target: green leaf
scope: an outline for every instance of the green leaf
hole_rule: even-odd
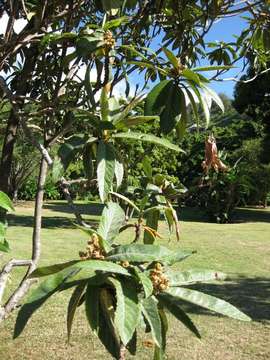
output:
[[[100,290],[98,287],[89,285],[88,283],[85,296],[85,306],[86,316],[89,324],[93,332],[97,335],[99,330],[99,304]]]
[[[170,80],[164,80],[154,87],[147,97],[145,103],[145,115],[160,115],[160,123],[161,129],[164,133],[168,133],[172,131],[181,112],[181,106],[180,108],[181,100],[181,92],[177,84]]]
[[[142,100],[142,97],[144,96],[138,96],[128,103],[128,104],[125,108],[121,109],[120,113],[114,116],[113,119],[113,123],[117,128],[117,124],[127,117],[130,113]]]
[[[194,115],[196,120],[197,126],[199,129],[199,120],[198,105],[195,100],[194,95],[196,94],[194,94],[187,88],[185,88],[185,90],[190,101],[190,102],[193,112]]]
[[[124,174],[124,166],[122,160],[119,155],[120,154],[117,154],[115,162],[115,175],[117,188],[119,188],[121,185],[123,180]]]
[[[208,104],[204,96],[200,92],[195,85],[192,85],[191,87],[198,99],[200,104],[202,107],[205,117],[206,121],[206,125],[208,126],[210,121],[210,113],[209,109]]]
[[[145,299],[142,302],[142,311],[150,326],[152,335],[156,345],[160,348],[162,347],[162,335],[160,318],[157,305],[158,305],[157,301],[154,296],[152,296]]]
[[[203,83],[202,87],[204,91],[205,91],[208,96],[210,96],[211,99],[216,102],[217,106],[218,105],[224,114],[225,111],[224,105],[221,99],[216,92],[211,89],[205,85]]]
[[[151,179],[153,174],[152,175],[152,170],[151,161],[149,157],[147,156],[146,155],[143,159],[142,164],[143,170],[145,174],[148,178],[149,179]]]
[[[81,299],[86,285],[85,283],[81,283],[83,284],[79,284],[74,290],[70,298],[68,306],[67,315],[67,325],[68,343],[70,340],[72,325],[73,321],[76,310]]]
[[[92,107],[95,108],[96,106],[96,104],[93,91],[92,88],[90,78],[91,67],[92,66],[88,65],[86,70],[84,84],[85,82],[85,89],[87,93],[89,101]]]
[[[51,296],[57,291],[58,291],[61,285],[66,280],[77,271],[73,268],[69,268],[62,271],[50,277],[44,281],[35,289],[31,292],[28,298],[26,303],[21,307],[17,317],[13,337],[15,338],[19,336],[23,330],[32,314]]]
[[[179,67],[179,62],[177,58],[174,54],[173,52],[166,48],[163,48],[163,50],[167,58],[171,64],[172,64],[175,69],[178,69]]]
[[[180,321],[192,332],[199,338],[201,338],[200,334],[198,330],[192,321],[189,317],[181,308],[175,301],[174,297],[173,297],[169,295],[160,293],[157,297],[162,305],[167,308],[172,315],[173,315]]]
[[[113,321],[114,313],[114,300],[112,294],[106,289],[101,289],[100,299],[99,320],[99,327],[98,336],[101,341],[106,348],[109,353],[114,357],[112,358],[120,359],[120,341],[119,337],[116,333]]]
[[[12,202],[8,196],[4,192],[0,191],[0,208],[2,208],[6,210],[7,211],[15,211],[14,207],[13,206]]]
[[[167,140],[168,139],[160,138],[159,137],[149,134],[145,134],[137,132],[132,132],[128,131],[130,132],[117,133],[112,135],[113,138],[121,138],[136,141],[150,142],[151,143],[162,146],[169,149],[179,152],[184,152],[181,148]]]
[[[134,266],[133,270],[136,277],[138,279],[142,286],[145,294],[145,298],[147,298],[152,295],[153,291],[153,287],[152,282],[146,274],[135,267]]]
[[[119,233],[120,228],[122,227],[125,221],[125,214],[123,210],[118,204],[113,202],[109,202],[104,208],[101,217],[99,227],[97,231],[99,235],[109,243],[111,244],[112,243],[114,239]]]
[[[177,299],[180,299],[191,303],[207,309],[229,317],[244,321],[250,321],[251,319],[246,315],[240,311],[235,307],[227,302],[210,295],[208,295],[198,291],[185,288],[177,287],[179,288],[170,288],[165,292]]]
[[[107,255],[107,260],[116,261],[144,262],[149,262],[156,261],[161,262],[165,264],[171,264],[175,262],[183,260],[192,254],[180,251],[174,252],[170,250],[163,246],[147,244],[131,244],[129,245],[122,245],[117,247],[110,251]]]
[[[178,287],[178,286],[194,284],[199,282],[203,282],[203,283],[211,281],[219,280],[223,280],[226,278],[226,274],[219,272],[218,272],[211,270],[193,270],[177,272],[171,270],[167,272],[166,271],[166,275],[169,280],[170,286],[173,287]]]
[[[115,196],[120,199],[124,201],[130,205],[132,207],[139,213],[140,213],[140,209],[129,199],[123,195],[115,192],[110,192],[111,195]]]
[[[72,161],[73,161],[76,155],[82,152],[87,140],[84,135],[75,135],[70,138],[63,144],[60,147],[58,151],[58,155],[60,158],[62,162],[64,168],[67,169],[67,168],[71,162]]]
[[[0,242],[0,251],[5,252],[9,252],[10,250],[9,244],[5,238],[3,242]]]
[[[121,266],[117,264],[103,260],[95,260],[89,259],[91,260],[75,260],[64,263],[57,264],[50,266],[45,267],[41,267],[37,269],[32,273],[31,272],[30,278],[40,277],[52,274],[58,273],[64,269],[87,269],[90,271],[101,271],[108,272],[117,273],[125,275],[130,276],[127,270]]]
[[[97,156],[97,176],[99,192],[100,197],[102,202],[105,202],[112,187],[115,170],[115,151],[112,145],[101,140],[98,145]]]
[[[105,87],[103,87],[101,92],[100,101],[101,115],[102,121],[109,121],[109,105],[107,91]]]
[[[158,120],[160,116],[156,116],[152,115],[150,116],[136,116],[125,118],[118,122],[116,127],[117,129],[130,128],[130,127],[139,125],[143,124],[152,120]]]
[[[200,77],[193,71],[189,69],[184,69],[182,72],[182,76],[183,76],[188,80],[189,80],[193,82],[197,85],[200,86],[201,84]]]
[[[136,57],[137,56],[138,56],[145,60],[146,61],[148,61],[147,57],[146,57],[139,51],[132,46],[128,45],[121,45],[120,48],[125,50],[125,49],[129,51],[132,55]]]
[[[40,267],[35,270],[30,274],[29,278],[37,278],[54,274],[63,270],[76,264],[82,260],[72,260],[68,262],[51,265],[50,266]]]
[[[157,230],[158,226],[158,222],[160,217],[160,211],[156,209],[154,209],[154,210],[147,213],[146,218],[146,226],[151,228],[155,230]],[[144,238],[143,240],[144,244],[153,244],[155,240],[155,236],[150,233],[149,231],[145,230],[144,233]]]
[[[164,105],[166,101],[167,91],[167,90],[170,86],[171,83],[172,85],[172,80],[163,80],[158,84],[149,92],[145,101],[144,110],[145,116],[149,116],[157,114]]]
[[[184,91],[180,90],[181,95],[180,102],[181,114],[179,117],[179,119],[176,125],[176,130],[179,140],[182,140],[184,136],[187,125],[188,119],[186,103]]]
[[[121,339],[124,345],[127,345],[131,339],[135,331],[139,321],[140,317],[140,305],[138,299],[137,292],[135,284],[128,282],[123,282],[117,279],[110,278],[110,281],[115,288],[116,292],[116,296],[117,304],[116,302],[115,321],[115,326],[116,326]]]
[[[105,23],[105,26],[104,24],[103,28],[105,31],[110,29],[118,27],[123,24],[127,23],[129,20],[130,19],[126,16],[125,16],[115,19],[109,21]]]
[[[193,72],[200,71],[198,72],[203,71],[201,72],[206,71],[211,71],[228,70],[234,68],[234,66],[208,66],[206,67],[196,67],[191,69]]]

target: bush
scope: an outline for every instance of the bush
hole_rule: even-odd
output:
[[[36,195],[37,189],[37,184],[35,179],[34,178],[30,178],[27,182],[25,182],[19,191],[18,196],[19,200],[28,200],[26,201],[34,200]],[[46,182],[44,189],[44,198],[48,200],[58,200],[62,198],[62,195],[58,186],[54,184],[50,176]]]

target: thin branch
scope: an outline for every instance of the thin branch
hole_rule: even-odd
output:
[[[32,264],[32,260],[18,260],[12,259],[4,266],[0,273],[0,305],[3,297],[4,291],[9,275],[13,268],[14,267],[25,266],[29,266]]]
[[[69,187],[70,183],[68,181],[67,182],[63,176],[60,181],[60,185],[65,197],[68,204],[72,210],[74,214],[79,225],[86,227],[90,227],[89,225],[85,223],[82,217],[77,208],[73,202],[72,198],[69,191]]]

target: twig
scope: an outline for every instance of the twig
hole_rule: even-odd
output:
[[[72,210],[74,214],[79,225],[86,227],[90,227],[89,225],[85,223],[81,215],[73,202],[72,198],[69,191],[69,187],[70,183],[68,181],[67,182],[63,176],[60,181],[60,185],[65,197],[68,204]]]

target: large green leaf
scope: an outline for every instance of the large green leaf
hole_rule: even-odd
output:
[[[51,296],[57,291],[58,291],[60,287],[69,277],[78,271],[73,268],[69,268],[55,274],[51,276],[40,284],[37,288],[32,291],[25,304],[21,307],[17,317],[13,337],[15,338],[19,336],[23,330],[32,314]]]
[[[98,230],[97,231],[101,237],[107,241],[108,243],[112,243],[114,239],[119,233],[120,228],[121,228],[125,221],[125,214],[123,210],[118,204],[113,202],[110,202],[104,207],[100,221]]]
[[[0,208],[2,208],[8,211],[13,211],[15,210],[13,206],[12,202],[8,196],[4,192],[0,191]]]
[[[160,138],[159,137],[149,134],[145,134],[137,132],[133,132],[130,131],[128,132],[119,133],[111,135],[115,138],[121,138],[136,141],[143,141],[148,142],[165,147],[178,152],[184,152],[181,148],[167,140],[168,139]]]
[[[136,278],[138,279],[142,286],[145,294],[145,298],[147,298],[152,295],[153,291],[153,286],[152,282],[146,274],[147,273],[143,272],[135,267],[133,268]]]
[[[119,188],[121,186],[124,176],[124,167],[123,162],[119,155],[120,154],[116,154],[115,167],[115,175],[117,188]]]
[[[223,280],[226,278],[226,274],[219,272],[218,272],[211,270],[200,270],[178,271],[174,271],[170,270],[166,272],[166,275],[169,280],[170,286],[172,287],[176,287],[189,284],[194,284],[199,282],[203,282],[203,283],[211,281],[219,280]]]
[[[179,62],[176,56],[175,56],[173,52],[166,48],[163,48],[163,50],[167,58],[176,70],[179,66]]]
[[[64,269],[74,269],[78,270],[82,269],[86,269],[90,271],[100,271],[116,273],[125,275],[129,276],[130,275],[126,269],[119,265],[108,261],[98,260],[93,260],[76,260],[65,263],[56,264],[51,266],[37,268],[31,275],[30,278],[40,277],[60,272]]]
[[[113,28],[119,27],[120,25],[128,22],[128,17],[126,16],[122,16],[124,17],[117,18],[109,21],[105,23],[105,26],[104,24],[103,28],[105,31]]]
[[[181,113],[181,92],[177,84],[171,81],[164,80],[153,89],[148,95],[146,99],[145,106],[145,115],[160,115],[160,126],[162,131],[167,134],[173,130],[178,118]]]
[[[205,93],[214,101],[215,101],[218,106],[219,106],[223,113],[224,113],[225,110],[224,105],[221,99],[216,92],[204,84],[203,83],[202,87]]]
[[[114,357],[112,358],[120,359],[120,341],[119,337],[116,332],[113,321],[114,313],[114,301],[113,296],[110,291],[106,289],[102,289],[100,295],[99,319],[99,323],[98,336],[101,341],[106,348],[109,353]]]
[[[100,288],[95,286],[91,286],[89,283],[87,286],[85,297],[85,306],[86,316],[89,324],[92,330],[95,334],[97,334],[99,330],[99,304],[100,292]]]
[[[165,292],[172,296],[176,299],[180,299],[191,303],[207,309],[218,313],[224,315],[240,320],[245,321],[250,321],[251,319],[246,315],[240,311],[235,307],[227,302],[210,295],[208,295],[198,291],[180,287],[176,288],[175,286],[174,288],[170,288]]]
[[[180,321],[191,331],[199,338],[201,338],[200,334],[198,330],[192,321],[189,317],[181,308],[177,302],[175,302],[175,298],[169,295],[160,293],[158,296],[158,298],[161,304],[168,309],[171,314],[173,315]]]
[[[181,116],[180,114],[179,119],[176,125],[176,130],[178,138],[181,140],[183,139],[186,129],[188,120],[188,116],[187,109],[186,101],[184,92],[181,89],[180,91],[181,95],[180,100]]]
[[[139,302],[136,288],[136,284],[111,278],[110,281],[115,288],[116,292],[116,304],[115,319],[114,319],[117,330],[124,345],[127,345],[131,339],[135,331],[138,324],[140,318],[140,314],[141,310]]]
[[[158,347],[161,348],[162,346],[162,338],[161,323],[159,314],[158,309],[158,303],[156,299],[152,296],[142,301],[142,311],[150,326],[152,335],[155,342]]]
[[[115,151],[112,145],[101,140],[98,145],[97,156],[97,176],[99,192],[100,197],[102,202],[105,202],[107,198],[110,191],[111,191],[114,177],[115,169]]]
[[[191,81],[195,83],[196,85],[200,86],[201,84],[200,77],[196,73],[189,69],[184,69],[182,73],[182,74],[186,79]]]
[[[144,110],[144,112],[146,116],[157,115],[166,102],[167,90],[172,82],[172,80],[163,80],[158,84],[149,92],[145,101]]]
[[[67,169],[67,168],[71,162],[72,161],[73,161],[76,155],[82,152],[87,140],[84,135],[75,135],[70,138],[63,144],[60,147],[58,151],[58,155],[60,158],[65,169]]]
[[[107,259],[113,261],[119,261],[142,262],[147,262],[158,261],[166,264],[170,264],[179,261],[183,260],[192,254],[181,251],[174,252],[170,250],[163,246],[146,244],[131,244],[129,245],[125,245],[119,246],[112,250],[107,254]]]
[[[81,299],[86,285],[86,283],[81,283],[75,288],[70,298],[68,306],[67,315],[67,325],[68,343],[70,340],[72,325],[73,321],[76,310]]]
[[[140,125],[153,120],[158,120],[159,118],[159,116],[152,115],[150,116],[138,116],[128,117],[118,122],[116,126],[117,129],[130,128],[130,127]]]
[[[82,260],[71,260],[71,261],[63,263],[60,263],[48,266],[40,267],[35,270],[30,274],[29,278],[37,278],[54,274],[63,270],[66,268],[68,268],[81,261]]]

